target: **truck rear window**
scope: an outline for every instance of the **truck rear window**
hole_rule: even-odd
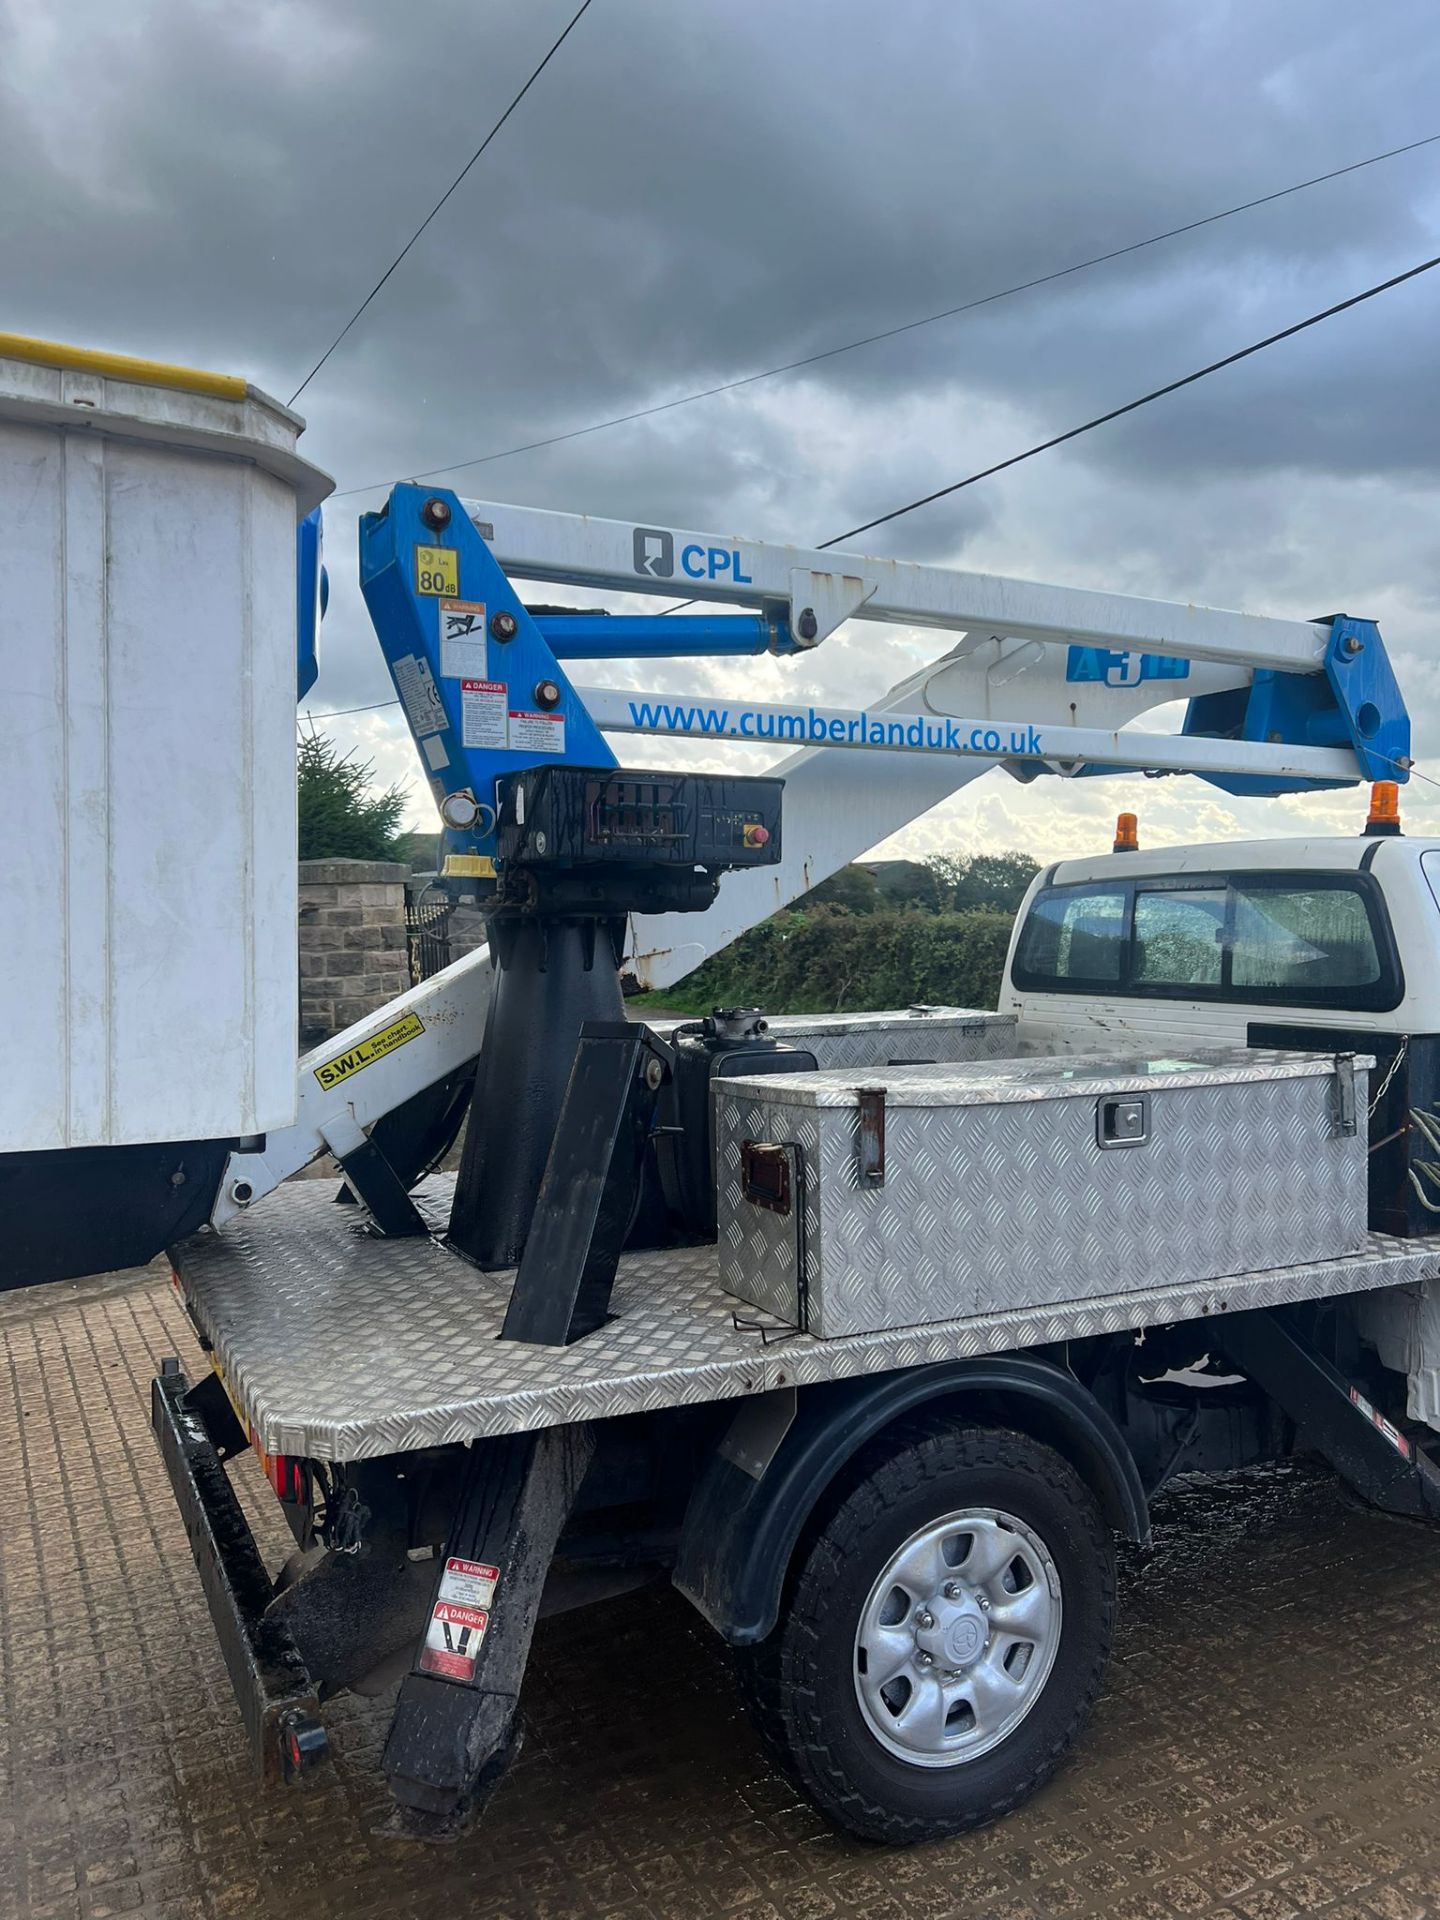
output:
[[[1062,887],[1041,892],[1032,905],[1017,958],[1017,976],[1021,964],[1055,983],[1117,986],[1121,982],[1129,901],[1124,887]]]
[[[1046,888],[1034,898],[1017,946],[1012,974],[1016,988],[1065,993],[1096,993],[1375,1010],[1396,1006],[1404,989],[1383,897],[1369,874],[1343,875],[1277,872],[1154,878]]]

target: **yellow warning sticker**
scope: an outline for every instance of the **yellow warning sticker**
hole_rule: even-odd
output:
[[[458,557],[454,550],[416,545],[414,550],[416,591],[421,594],[455,597],[459,594]]]
[[[496,873],[494,858],[482,855],[465,855],[447,854],[444,861],[443,874],[448,876],[495,878]]]
[[[314,1069],[314,1076],[322,1088],[329,1089],[425,1032],[424,1024],[417,1015],[410,1013],[360,1042],[353,1048]]]

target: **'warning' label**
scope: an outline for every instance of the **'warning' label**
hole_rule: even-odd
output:
[[[322,1088],[329,1089],[425,1032],[424,1024],[415,1013],[409,1013],[359,1043],[355,1047],[314,1069],[314,1076]]]
[[[486,609],[483,603],[441,599],[438,608],[441,649],[441,677],[478,680],[486,675],[488,660],[486,633]]]
[[[439,1596],[442,1601],[458,1603],[488,1610],[492,1605],[500,1575],[498,1567],[451,1556],[446,1561],[439,1588]]]
[[[511,710],[509,714],[509,745],[512,750],[544,753],[563,754],[565,750],[565,723],[563,715],[543,712]]]
[[[489,1615],[484,1609],[440,1601],[433,1608],[419,1663],[420,1670],[467,1683],[473,1681],[480,1647],[489,1622]]]

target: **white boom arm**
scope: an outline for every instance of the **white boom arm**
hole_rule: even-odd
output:
[[[1325,625],[1039,583],[898,561],[753,542],[730,536],[661,528],[467,499],[465,509],[507,574],[554,583],[785,608],[797,641],[814,646],[850,617],[903,625],[1083,644],[1284,671],[1313,671],[1323,659],[1328,631]]]
[[[727,874],[715,904],[704,914],[637,916],[633,924],[632,971],[643,985],[662,988],[856,856],[998,764],[1030,778],[1038,761],[1067,774],[1090,764],[1153,770],[1285,775],[1344,782],[1360,777],[1351,750],[1120,731],[1119,724],[1176,699],[1249,686],[1257,669],[1313,673],[1323,665],[1327,625],[1009,579],[1005,577],[468,500],[465,509],[507,573],[553,583],[757,606],[785,619],[796,644],[813,647],[850,618],[964,633],[950,654],[902,682],[867,714],[847,709],[686,702],[592,686],[578,689],[602,728],[730,744],[817,741],[773,768],[785,779],[783,857],[778,866]],[[1109,669],[1101,678],[1071,679],[1070,647],[1105,648]],[[875,719],[891,713],[954,723],[922,726],[903,745]],[[1181,677],[1148,677],[1145,656],[1188,662]]]

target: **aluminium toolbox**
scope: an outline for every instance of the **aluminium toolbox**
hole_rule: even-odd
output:
[[[891,1067],[869,1074],[840,1070],[720,1081],[716,1086],[720,1278],[726,1293],[820,1337],[836,1337],[1052,1304],[1061,1305],[1338,1257],[1363,1247],[1367,1221],[1366,1058],[1233,1049],[1178,1059],[1045,1057],[959,1065]]]

